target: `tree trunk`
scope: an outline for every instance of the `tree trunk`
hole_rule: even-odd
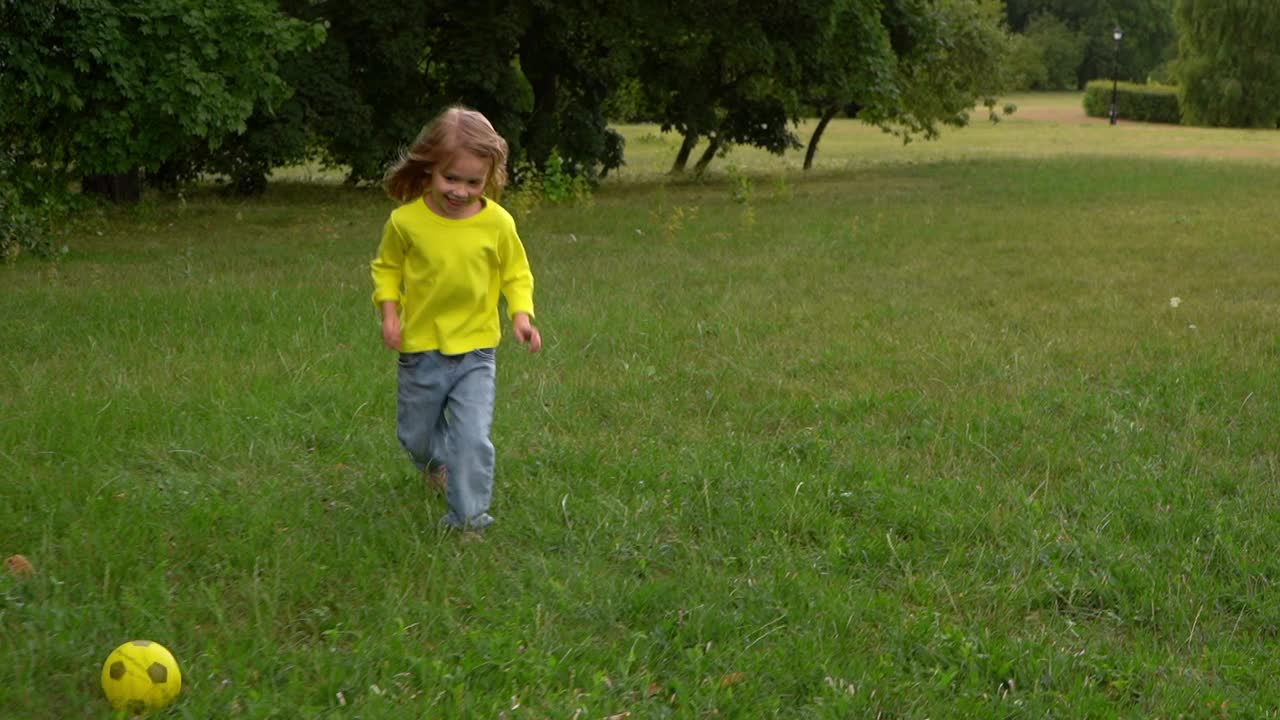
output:
[[[99,196],[115,204],[131,204],[139,202],[141,198],[141,178],[139,170],[135,168],[125,173],[109,174],[97,174],[84,176],[81,181],[81,190],[82,194]]]
[[[710,137],[710,143],[696,164],[694,170],[695,175],[701,175],[706,168],[710,163],[721,146],[723,141],[717,136]]]
[[[692,151],[698,140],[698,133],[691,131],[687,131],[684,136],[684,140],[669,174],[674,175],[682,174],[685,170],[687,163]]]
[[[810,138],[807,149],[803,166],[803,170],[807,171],[811,168],[818,144],[827,126],[837,113],[839,108],[836,106],[829,106],[824,111]]]
[[[543,41],[541,32],[526,32],[521,38],[519,44],[519,60],[521,68],[532,89],[534,106],[522,134],[524,157],[538,169],[544,169],[547,161],[560,140],[559,116],[557,110],[559,103],[559,77],[557,59]]]

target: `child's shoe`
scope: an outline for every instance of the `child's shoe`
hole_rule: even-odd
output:
[[[458,520],[456,515],[451,511],[441,519],[441,524],[452,530],[467,533],[480,533],[495,522],[494,518],[487,513],[482,513],[465,523]]]

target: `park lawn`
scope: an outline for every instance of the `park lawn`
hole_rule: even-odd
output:
[[[1274,163],[1206,150],[1193,160],[1160,157],[1129,127],[1094,123],[1070,130],[1098,146],[1128,138],[1126,152],[1048,151],[1066,131],[1016,118],[905,147],[875,131],[840,123],[812,176],[737,148],[703,181],[662,181],[656,128],[622,128],[638,149],[627,169],[582,207],[540,206],[512,195],[535,271],[544,353],[531,357],[504,339],[498,369],[496,525],[481,542],[463,542],[436,526],[444,505],[415,475],[394,441],[394,356],[380,348],[366,268],[390,204],[373,190],[279,182],[260,200],[151,196],[139,207],[87,213],[65,231],[66,256],[0,269],[0,554],[24,553],[37,569],[33,579],[0,578],[0,716],[20,718],[108,718],[97,676],[110,649],[133,637],[163,642],[182,663],[186,686],[173,718],[1270,717],[1280,705],[1274,638],[1280,633],[1277,396],[1280,379],[1280,209],[1274,199]]]
[[[1117,126],[1109,127],[1107,120],[1085,116],[1082,92],[1018,94],[999,100],[996,110],[1000,122],[992,123],[984,106],[973,109],[969,126],[960,131],[945,127],[937,141],[914,140],[904,145],[902,138],[852,120],[836,119],[822,138],[815,157],[814,171],[846,172],[883,164],[894,165],[1005,158],[1015,159],[1093,156],[1134,158],[1229,159],[1280,166],[1280,140],[1275,131],[1186,127],[1121,120]],[[669,170],[680,145],[680,137],[673,133],[662,134],[651,125],[624,125],[617,127],[626,140],[626,164],[618,175],[624,183],[639,179],[652,180]],[[728,166],[739,172],[773,174],[799,171],[803,166],[804,150],[789,151],[780,157],[752,148],[734,147],[726,158],[713,160],[711,173],[725,173]],[[805,119],[795,130],[800,141],[807,144],[815,123]],[[705,145],[696,147],[689,166],[699,157]],[[1011,115],[1004,112],[1006,104],[1017,108]]]

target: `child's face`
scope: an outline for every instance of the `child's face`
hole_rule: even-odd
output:
[[[446,218],[459,219],[470,217],[481,209],[480,200],[491,169],[491,161],[460,148],[449,163],[441,168],[432,170],[427,199],[430,208],[438,214]]]

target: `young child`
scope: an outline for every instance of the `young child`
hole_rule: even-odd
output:
[[[515,339],[537,353],[542,345],[539,332],[533,325],[533,276],[512,216],[495,202],[506,179],[507,144],[481,113],[455,105],[427,124],[409,150],[385,173],[384,190],[400,203],[385,225],[376,258],[371,262],[374,304],[381,310],[383,342],[398,353],[397,435],[401,444],[432,485],[444,486],[449,510],[441,522],[456,529],[481,530],[494,521],[488,513],[492,494],[495,452],[489,438],[495,395],[495,350],[500,338],[499,294],[505,297]]]

